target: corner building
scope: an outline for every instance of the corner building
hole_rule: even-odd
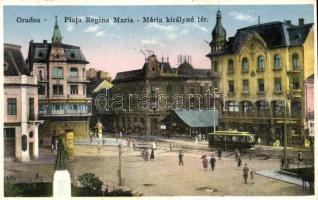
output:
[[[82,138],[88,136],[89,126],[89,120],[92,114],[91,111],[91,98],[86,98],[86,86],[89,81],[86,80],[86,72],[85,68],[88,63],[79,47],[62,43],[62,37],[56,20],[52,39],[52,43],[48,43],[45,39],[42,43],[35,43],[31,40],[29,48],[27,63],[34,76],[37,76],[39,85],[38,89],[39,101],[39,118],[45,120],[44,124],[40,126],[40,137],[52,137],[62,135],[69,131],[73,131],[75,138]]]
[[[222,116],[220,116],[220,129],[235,129],[243,131],[249,131],[256,134],[264,144],[271,144],[278,139],[282,145],[284,140],[284,125],[285,121],[287,125],[288,145],[303,145],[308,136],[304,129],[306,126],[305,113],[305,94],[304,81],[314,73],[314,27],[312,23],[308,24],[304,24],[304,19],[299,19],[298,25],[292,24],[290,20],[283,22],[278,21],[253,25],[239,29],[233,37],[226,38],[226,31],[222,24],[222,20],[221,11],[217,10],[216,24],[212,33],[211,52],[206,56],[210,58],[212,71],[218,74],[218,79],[214,81],[214,87],[218,87],[223,97],[223,107]]]

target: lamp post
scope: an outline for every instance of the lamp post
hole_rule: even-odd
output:
[[[216,111],[215,106],[215,95],[217,88],[214,88],[213,91],[213,112],[214,110],[213,115],[213,132],[214,134],[216,130],[215,123],[215,109]]]
[[[122,168],[121,164],[121,160],[122,148],[121,144],[118,145],[119,157],[119,165],[118,174],[119,182],[119,186],[122,186],[122,179],[121,168]]]
[[[286,116],[287,108],[287,103],[285,100],[284,111],[284,153],[283,151],[284,159],[284,166],[286,170],[287,168],[287,124],[286,120],[287,114]]]

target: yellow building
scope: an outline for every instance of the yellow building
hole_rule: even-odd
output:
[[[234,36],[227,39],[225,30],[222,26],[221,19],[221,12],[218,11],[216,24],[212,33],[212,40],[210,44],[211,52],[207,55],[211,61],[212,70],[216,73],[218,78],[214,83],[214,87],[219,89],[220,97],[219,108],[221,108],[220,125],[219,129],[235,129],[252,132],[261,138],[261,142],[265,144],[271,144],[278,141],[282,144],[284,137],[284,123],[286,118],[288,138],[288,143],[295,145],[304,145],[304,140],[307,136],[304,131],[305,121],[305,98],[304,81],[314,73],[314,28],[312,23],[308,24],[304,24],[304,19],[300,19],[297,25],[292,24],[290,20],[283,22],[278,21],[254,25],[239,29]]]

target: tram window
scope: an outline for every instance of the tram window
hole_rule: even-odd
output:
[[[232,141],[236,142],[238,138],[236,136],[232,136]]]

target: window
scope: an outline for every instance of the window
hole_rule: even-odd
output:
[[[4,71],[8,71],[8,63],[4,62]]]
[[[283,114],[284,112],[284,102],[280,100],[277,100],[272,102],[273,106],[273,110],[274,114]]]
[[[243,80],[243,94],[245,94],[249,93],[249,81],[247,80]]]
[[[258,92],[265,92],[264,83],[264,79],[258,79]]]
[[[4,128],[4,139],[14,139],[15,137],[15,128]]]
[[[229,93],[234,93],[234,81],[232,80],[228,82],[229,86]]]
[[[204,94],[204,86],[200,86],[200,94]]]
[[[45,95],[45,85],[39,85],[38,88],[38,95]]]
[[[53,95],[63,95],[63,85],[53,85]]]
[[[77,95],[78,93],[78,85],[70,85],[70,94],[73,95]]]
[[[232,59],[229,59],[228,62],[228,73],[234,72],[234,64]]]
[[[300,78],[296,76],[294,77],[293,78],[293,90],[299,90],[300,88],[299,79]]]
[[[83,95],[86,95],[86,85],[83,85]]]
[[[275,92],[281,92],[282,87],[281,86],[281,78],[275,78],[274,81],[275,88]]]
[[[170,85],[168,85],[166,89],[167,91],[166,90],[167,94],[172,94],[172,86]]]
[[[280,55],[276,54],[274,57],[274,69],[278,70],[281,69],[281,60]]]
[[[214,61],[213,64],[213,66],[214,72],[218,72],[218,61]]]
[[[293,117],[297,117],[301,116],[301,102],[295,101],[293,102],[292,103],[292,113]]]
[[[29,98],[29,118],[30,120],[34,120],[35,119],[34,106],[34,98]]]
[[[63,68],[61,67],[55,67],[53,71],[53,77],[56,78],[63,78]]]
[[[233,101],[229,101],[228,104],[228,111],[231,112],[239,112],[239,106],[238,102]]]
[[[296,53],[292,55],[292,62],[293,70],[299,70],[299,57],[297,53]]]
[[[269,110],[269,106],[267,101],[261,100],[262,101],[258,101],[257,106],[259,112],[264,112],[268,110]]]
[[[265,61],[263,56],[259,56],[258,58],[258,62],[257,69],[258,71],[263,72],[265,69]]]
[[[248,101],[244,101],[242,104],[243,113],[244,112],[252,112],[253,108],[253,107],[252,103]]]
[[[7,114],[10,115],[16,115],[17,113],[17,109],[16,105],[17,107],[16,102],[16,98],[8,98],[7,101],[8,106],[7,107]]]
[[[73,77],[78,77],[78,69],[74,67],[73,66],[70,70],[70,76]]]
[[[213,83],[214,88],[219,88],[218,80],[214,80]],[[213,91],[213,88],[211,88],[211,91]]]
[[[249,64],[248,59],[244,57],[242,60],[242,71],[244,72],[248,72],[249,70]]]

